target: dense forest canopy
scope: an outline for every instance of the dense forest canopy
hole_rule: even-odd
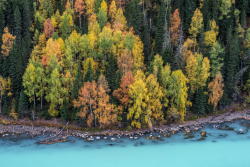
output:
[[[250,101],[250,0],[33,0],[0,0],[0,112],[15,119],[29,117],[34,120],[40,118],[61,118],[62,120],[77,121],[83,126],[92,127],[107,128],[113,125],[136,128],[150,127],[161,124],[185,120],[186,115],[190,114],[201,115],[210,113],[236,102],[247,105]]]

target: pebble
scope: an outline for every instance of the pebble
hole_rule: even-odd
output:
[[[112,137],[111,140],[112,141],[116,141],[117,139]]]

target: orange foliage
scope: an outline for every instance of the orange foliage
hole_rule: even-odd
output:
[[[210,92],[209,95],[209,101],[208,101],[212,106],[213,104],[214,109],[216,108],[219,102],[223,95],[223,90],[224,86],[222,74],[220,73],[218,73],[215,77],[213,81],[209,83],[208,88]]]
[[[50,19],[47,19],[44,23],[44,31],[46,38],[49,38],[53,35],[54,31],[54,27]]]
[[[92,82],[86,82],[80,90],[78,99],[73,101],[74,107],[80,108],[80,113],[79,111],[78,116],[81,118],[85,118],[87,122],[88,127],[93,127],[91,126],[97,127],[97,122],[101,128],[109,126],[112,124],[116,123],[117,119],[117,116],[115,112],[115,108],[114,105],[110,104],[109,101],[109,97],[106,92],[103,86],[104,85],[97,85],[95,81]]]
[[[5,28],[4,29],[4,34],[2,36],[2,44],[3,42],[1,49],[2,49],[1,53],[5,56],[9,56],[9,54],[13,46],[14,42],[14,41],[16,37],[9,33],[9,31],[7,27]]]
[[[170,28],[171,42],[174,43],[172,44],[176,46],[178,43],[178,41],[180,37],[181,20],[180,18],[179,11],[180,10],[176,9],[170,18]]]
[[[113,92],[113,96],[114,96],[119,100],[122,105],[127,106],[128,106],[129,100],[129,84],[130,86],[133,82],[134,84],[134,77],[132,73],[133,72],[126,72],[123,76],[121,80],[120,87],[121,88],[119,88]]]
[[[75,3],[74,7],[75,11],[75,12],[79,14],[79,17],[84,14],[85,5],[83,0],[76,0]]]

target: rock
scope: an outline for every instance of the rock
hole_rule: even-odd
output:
[[[230,131],[234,131],[234,128],[233,128],[228,125],[219,125],[217,129],[222,130]]]
[[[102,138],[100,136],[96,136],[96,140],[100,140]]]
[[[136,140],[139,138],[136,136],[133,138]]]
[[[185,133],[187,134],[191,132],[189,128],[184,128]]]
[[[167,138],[171,137],[171,134],[169,133],[164,133],[163,136]]]
[[[88,142],[94,141],[94,138],[91,136],[86,139]]]
[[[146,137],[146,139],[156,141],[161,141],[162,140],[160,135],[158,136],[156,136],[150,135]]]
[[[110,140],[114,142],[114,141],[118,140],[116,138],[112,137]]]
[[[103,139],[106,140],[107,140],[107,139],[106,135]]]
[[[201,137],[204,137],[202,138],[207,137],[207,132],[205,131],[201,131],[200,133]]]
[[[241,128],[234,131],[238,134],[245,134],[249,131],[246,129]]]

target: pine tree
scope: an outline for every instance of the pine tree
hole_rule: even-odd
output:
[[[156,44],[156,53],[161,54],[162,54],[163,45],[165,29],[166,13],[166,9],[164,4],[162,3],[161,2],[159,12],[157,17],[156,30],[156,38],[155,36]]]
[[[234,89],[236,82],[236,74],[238,70],[239,60],[239,56],[240,52],[239,47],[240,49],[239,43],[240,45],[237,35],[233,34],[232,32],[232,28],[229,28],[227,37],[228,44],[227,44],[224,62],[225,66],[224,67],[224,73],[225,89],[224,96],[223,100],[224,104],[228,104],[234,99],[233,94],[234,96]]]

